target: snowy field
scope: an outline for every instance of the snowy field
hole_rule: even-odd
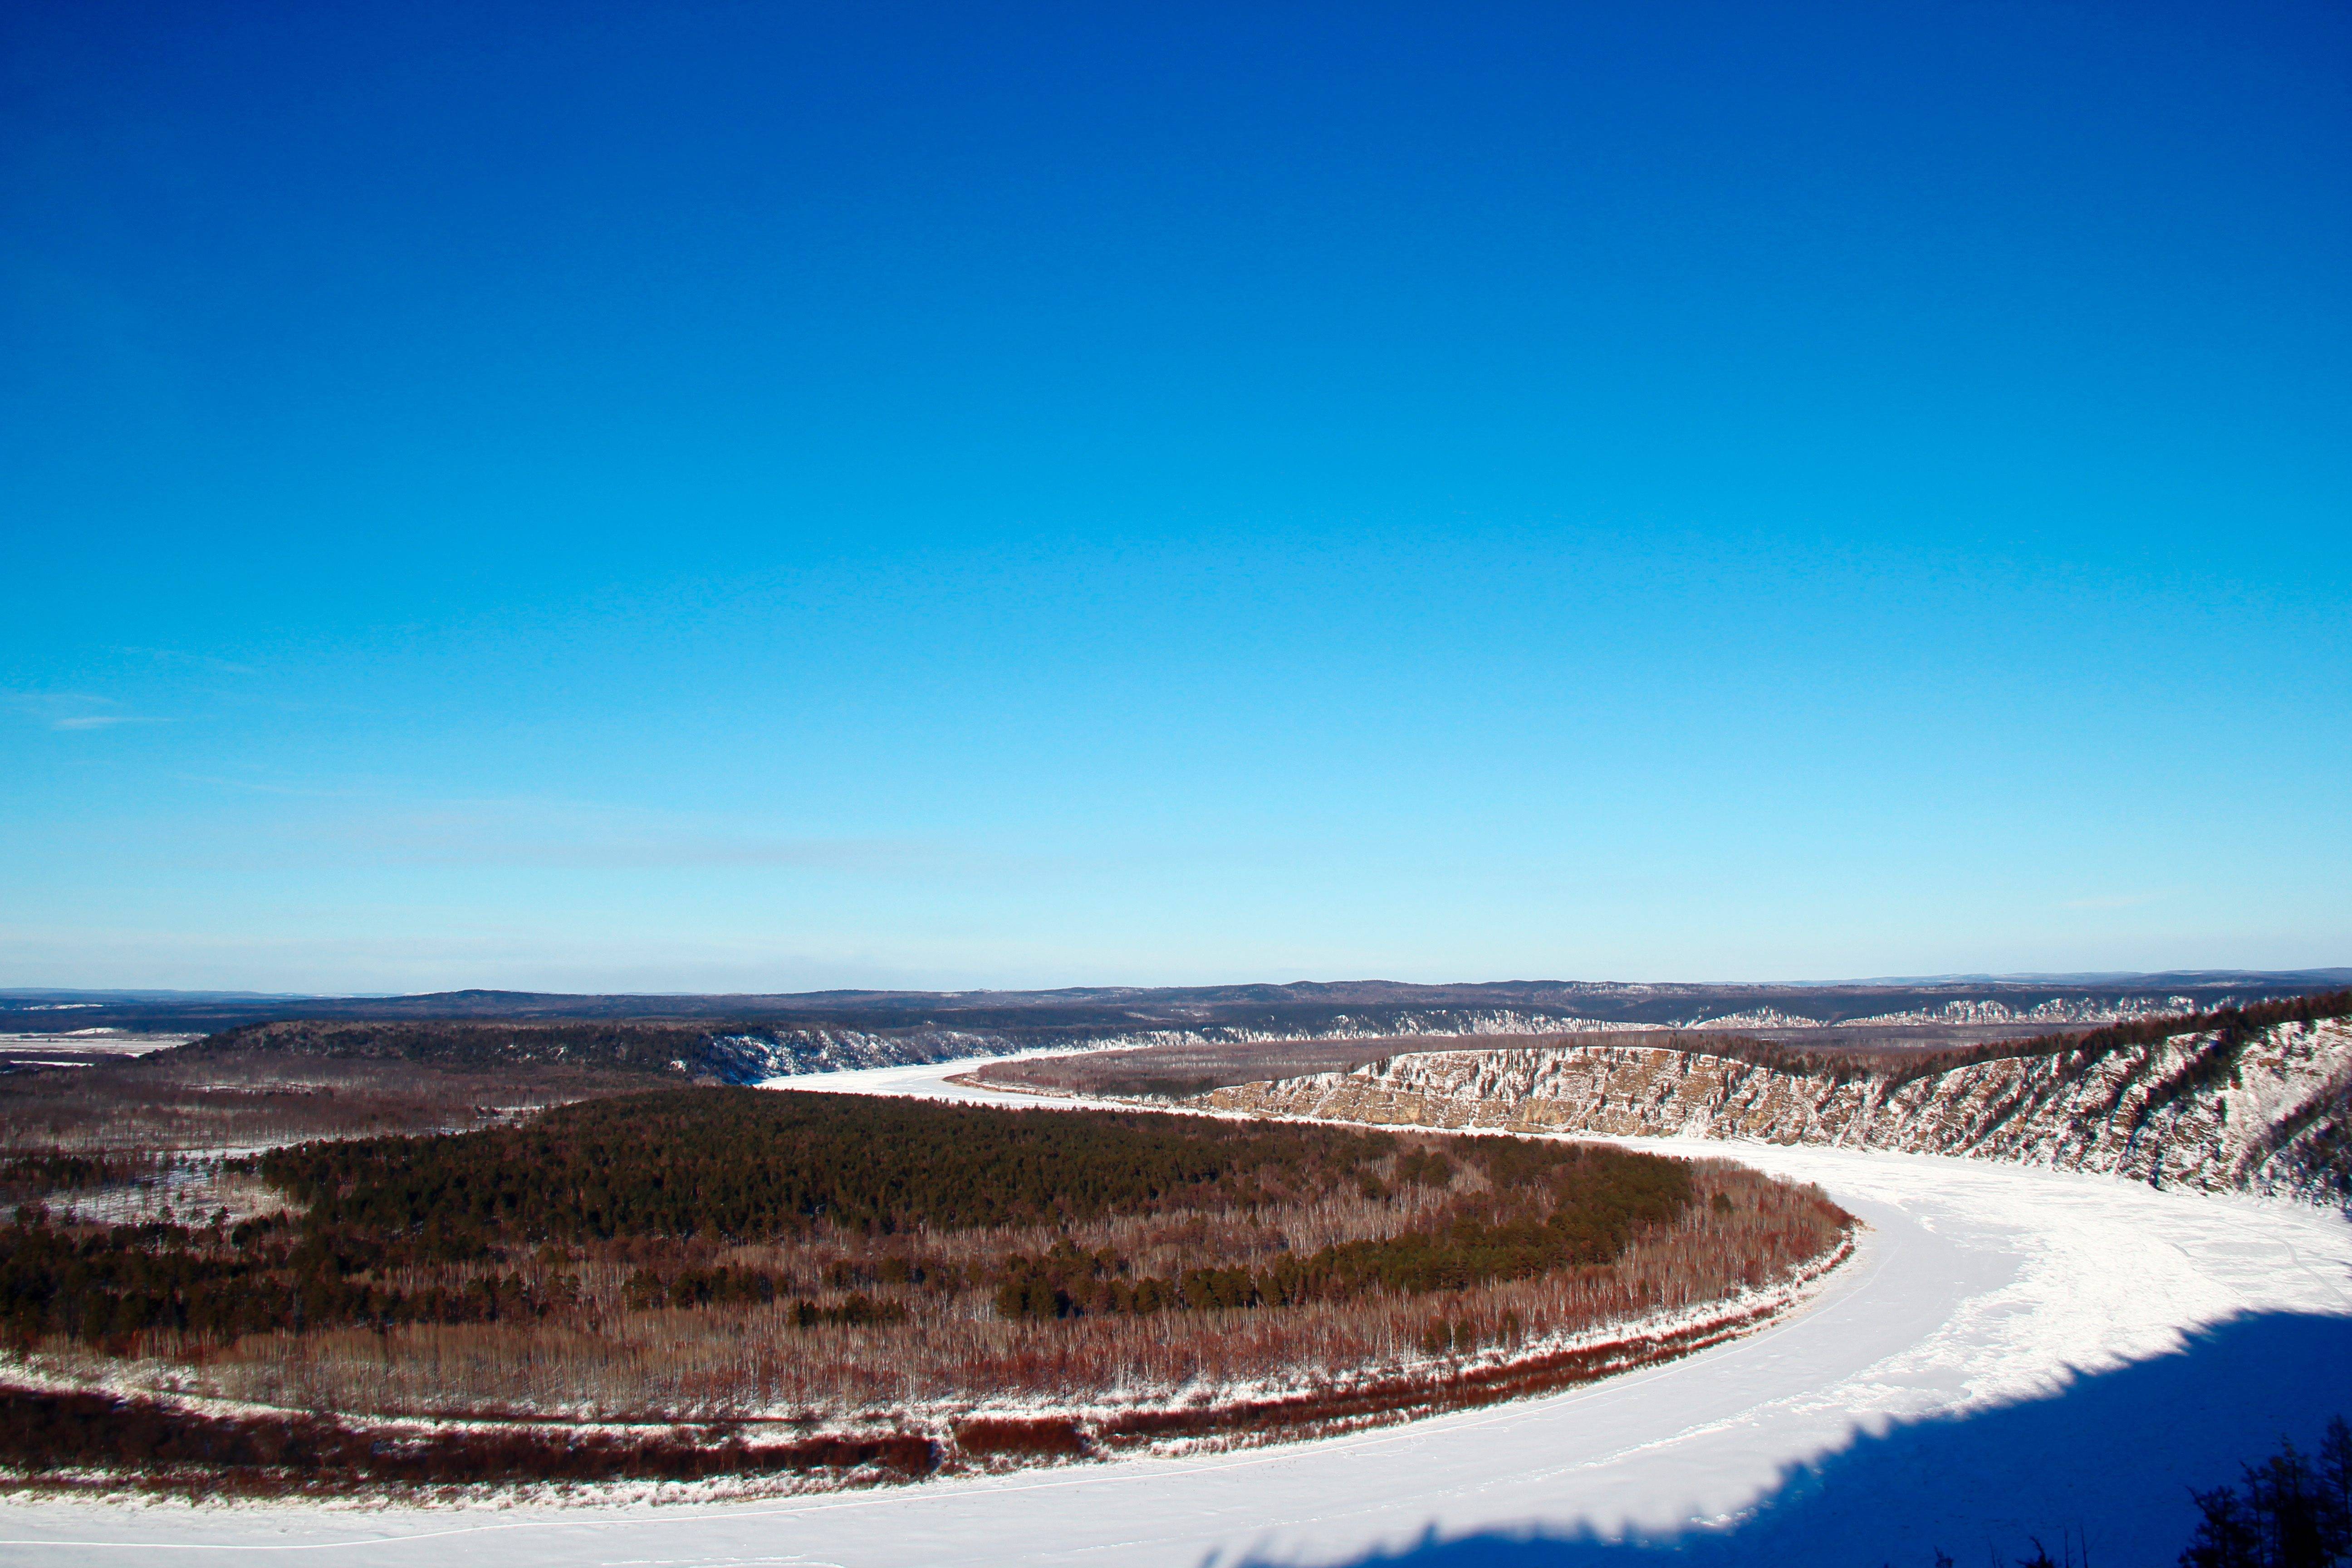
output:
[[[303,1562],[439,1568],[798,1564],[1105,1564],[1126,1568],[1407,1563],[1432,1568],[1631,1563],[1930,1565],[1939,1550],[1965,1566],[2030,1555],[2032,1537],[2105,1568],[2171,1563],[2195,1519],[2186,1488],[2223,1482],[2286,1434],[2308,1447],[2329,1414],[2352,1412],[2352,1226],[2314,1209],[2163,1193],[2118,1182],[1940,1158],[1656,1140],[1642,1146],[1736,1159],[1820,1184],[1868,1224],[1860,1251],[1801,1312],[1747,1340],[1577,1391],[1328,1441],[1185,1460],[1140,1460],[763,1503],[454,1510],[15,1503],[0,1521],[0,1560],[12,1564],[110,1564],[289,1553]],[[944,1083],[970,1062],[797,1078],[788,1087],[1039,1103]]]

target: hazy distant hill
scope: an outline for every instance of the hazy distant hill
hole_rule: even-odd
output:
[[[400,1058],[469,1067],[538,1063],[740,1083],[801,1073],[993,1056],[1038,1047],[1447,1037],[1515,1038],[1575,1033],[1711,1028],[1836,1048],[1935,1048],[2310,994],[2342,985],[2352,971],[2221,972],[2076,978],[1940,979],[1804,985],[1514,982],[1447,986],[1370,982],[1155,989],[1087,988],[1022,993],[825,992],[782,995],[580,995],[474,991],[382,998],[25,992],[0,994],[0,1032],[96,1028],[206,1033],[189,1051],[262,1049],[292,1055]]]
[[[0,1029],[90,1027],[207,1031],[283,1019],[580,1021],[654,1020],[889,1033],[927,1029],[997,1033],[1038,1044],[1174,1030],[1237,1038],[1361,1035],[1552,1033],[1597,1026],[1776,1029],[1826,1026],[2099,1022],[2309,993],[2352,984],[2352,969],[2267,973],[2223,971],[2099,976],[1957,977],[1813,984],[1654,984],[1554,981],[1427,985],[1376,981],[1175,988],[1085,987],[1037,992],[835,991],[784,994],[583,995],[472,990],[403,996],[273,996],[214,993],[0,992]]]

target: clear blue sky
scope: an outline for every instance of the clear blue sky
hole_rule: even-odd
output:
[[[909,7],[684,4],[103,5],[24,0],[0,32],[0,984],[389,990],[472,984],[608,989],[1179,983],[1287,978],[1811,978],[1952,971],[2352,963],[2352,17],[2336,3]]]

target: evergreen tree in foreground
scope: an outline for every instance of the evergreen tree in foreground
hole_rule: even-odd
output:
[[[2352,1429],[2340,1415],[2330,1423],[2315,1462],[2288,1443],[2260,1466],[2246,1465],[2242,1485],[2193,1493],[2202,1517],[2195,1535],[2179,1560],[2182,1568],[2334,1568],[2352,1558]]]

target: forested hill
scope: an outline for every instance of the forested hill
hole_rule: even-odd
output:
[[[742,1084],[805,1073],[997,1056],[1035,1048],[1129,1044],[1459,1037],[1526,1038],[1590,1030],[1650,1029],[1671,1024],[1746,1031],[1801,1049],[1809,1043],[1843,1053],[1882,1040],[1912,1051],[2088,1025],[2146,1028],[2150,1019],[2225,1005],[2262,1005],[2317,989],[2309,976],[2199,973],[2102,981],[1948,983],[1801,987],[1513,984],[1469,986],[1310,985],[1014,994],[820,994],[803,997],[562,998],[487,993],[337,1002],[352,1013],[236,1023],[183,1049],[189,1052],[263,1051],[296,1056],[394,1058],[467,1068],[547,1063],[672,1079]],[[650,1016],[621,1016],[609,1010],[623,1002],[645,1007]],[[712,1011],[730,1003],[745,1009],[732,1016]],[[1754,1040],[1724,1049],[1752,1053]]]
[[[2123,1175],[2160,1185],[2265,1193],[2352,1207],[2352,991],[1910,1061],[1830,1060],[1752,1049],[1717,1055],[1685,1037],[1658,1045],[1578,1042],[1474,1054],[1439,1050],[1398,1055],[1355,1069],[1216,1089],[1202,1098],[1217,1109],[1282,1112],[1379,1123],[1735,1138],[1961,1155]]]
[[[888,1034],[823,1029],[783,1029],[751,1023],[718,1026],[682,1021],[529,1021],[306,1019],[265,1023],[229,1029],[180,1047],[172,1055],[193,1056],[264,1052],[291,1057],[407,1060],[438,1067],[469,1068],[545,1065],[646,1075],[656,1079],[746,1084],[781,1076],[989,1056],[1023,1047],[1024,1040],[974,1032],[917,1029]]]
[[[1468,1033],[1559,1033],[1588,1026],[1806,1028],[1831,1026],[2042,1022],[2054,1026],[2220,1007],[2339,987],[2352,981],[2352,970],[2000,977],[1977,976],[1807,984],[1657,984],[1539,981],[1428,985],[1374,981],[1165,988],[1093,987],[1050,991],[950,993],[845,991],[786,994],[572,995],[479,990],[379,998],[135,993],[0,992],[0,1030],[106,1027],[169,1032],[222,1031],[257,1023],[301,1019],[416,1022],[669,1024],[721,1036],[761,1028],[907,1037],[924,1030],[999,1036],[1032,1046],[1179,1030],[1212,1039]]]

